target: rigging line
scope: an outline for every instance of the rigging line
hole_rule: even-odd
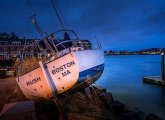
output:
[[[30,14],[34,15],[34,10],[32,5],[32,1],[31,0],[27,0],[27,1],[29,8]]]
[[[36,20],[34,18],[35,15],[34,15],[31,17],[29,18],[33,21],[32,22],[36,28],[41,37],[44,38],[45,37],[43,33],[38,25]]]
[[[57,5],[57,1],[56,3],[55,0],[54,1],[54,2],[58,11],[61,16],[62,21],[63,19],[63,23],[67,29],[68,27],[69,26],[65,23],[68,23],[66,22],[60,9],[58,3]]]
[[[47,40],[47,38],[45,38],[45,36],[38,25],[36,20],[34,18],[34,14],[31,18],[32,21],[40,35],[43,39],[46,45],[50,51],[50,52],[54,53],[54,51],[50,45]]]
[[[41,40],[33,42],[33,43],[29,45],[25,45],[27,46],[23,48],[16,51],[16,53],[20,53],[20,51],[23,51],[24,52],[26,48],[31,47],[29,46],[33,46],[37,44],[37,46],[41,51],[41,49],[38,44],[39,41],[43,40],[42,38]],[[12,56],[11,54],[10,56]],[[45,51],[44,50],[44,52],[45,52]]]
[[[16,51],[16,53],[20,53],[20,51],[25,51],[23,50],[29,47],[29,46],[33,46],[37,44],[37,45],[39,48],[40,50],[39,44],[38,46],[38,42],[39,42],[43,40],[42,38],[41,40],[37,41],[39,40],[33,42],[32,44],[28,45],[24,45],[25,47],[20,49]],[[10,56],[12,56],[11,54]]]
[[[16,53],[19,53],[21,50],[24,51],[24,49],[29,48],[27,47],[32,46],[38,43],[38,41],[33,42],[32,44],[25,47],[16,51]]]
[[[36,27],[37,31],[37,33],[38,31],[40,35],[43,39],[43,37],[44,36],[41,30],[37,24],[37,22],[34,18],[35,14],[34,13],[34,9],[32,5],[32,0],[27,0],[27,2],[29,9],[30,14],[34,15],[29,18],[31,19],[34,26]],[[41,52],[42,50],[41,48],[38,44],[38,41],[35,41],[34,44],[37,44],[38,47]],[[29,47],[29,46],[28,44],[27,47],[25,47],[22,49],[19,50],[23,50]],[[26,42],[25,45],[26,46]],[[25,41],[26,41],[26,40],[25,39]],[[33,45],[33,44],[32,43],[32,45]]]
[[[44,38],[45,36],[37,23],[38,22],[34,19],[35,15],[33,14],[33,16],[29,18],[33,21],[32,22],[36,28],[41,37]],[[48,48],[51,52],[55,52],[54,51],[49,44],[45,38],[44,41]],[[31,0],[28,0],[29,9],[31,10],[31,13],[33,13],[33,10],[31,3]],[[40,49],[40,48],[38,45],[39,49]]]
[[[65,30],[64,24],[63,23],[61,17],[58,12],[55,5],[55,0],[53,1],[54,0],[50,0],[50,1],[55,12],[58,18],[62,28],[62,30]]]

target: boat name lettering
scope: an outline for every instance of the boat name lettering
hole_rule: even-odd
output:
[[[27,86],[32,85],[35,83],[39,82],[40,80],[41,82],[41,78],[39,76],[38,78],[34,78],[33,80],[26,82]]]
[[[59,72],[63,72],[62,75],[63,77],[71,73],[69,70],[66,69],[70,67],[75,65],[75,62],[74,61],[69,62],[57,68],[55,68],[52,70],[52,74],[55,74]],[[66,71],[64,71],[65,69]],[[64,71],[64,72],[63,71]]]
[[[71,74],[71,73],[68,69],[66,72],[65,70],[62,74],[63,78],[64,77],[69,74]]]

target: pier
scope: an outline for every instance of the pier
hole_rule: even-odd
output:
[[[143,78],[143,82],[146,83],[154,84],[160,86],[165,86],[165,77],[164,64],[164,53],[162,53],[161,56],[161,76],[148,76]]]
[[[153,84],[160,86],[165,86],[165,81],[163,80],[162,80],[161,76],[147,76],[149,77],[144,77],[143,80],[144,83],[148,83]]]

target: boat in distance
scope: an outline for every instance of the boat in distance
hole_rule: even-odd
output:
[[[80,40],[77,36],[75,32],[70,30],[62,30],[51,34],[47,36],[41,40],[37,43],[40,50],[47,53],[48,56],[49,54],[49,58],[50,59],[46,60],[41,59],[36,62],[37,65],[32,69],[25,71],[23,71],[23,67],[24,63],[19,64],[17,68],[17,75],[16,80],[19,87],[25,96],[29,99],[48,99],[52,97],[54,95],[61,94],[70,90],[74,90],[74,91],[82,89],[87,87],[92,84],[102,75],[104,68],[104,53],[101,49],[99,45],[98,44],[98,48],[93,48],[91,43],[87,40]],[[57,34],[62,32],[63,36],[63,39],[59,38]],[[30,62],[30,64],[33,64],[33,62]],[[73,38],[70,37],[72,36]]]

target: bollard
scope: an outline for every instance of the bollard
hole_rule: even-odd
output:
[[[161,70],[162,76],[162,80],[165,81],[165,77],[164,64],[164,53],[162,53],[161,56]]]

